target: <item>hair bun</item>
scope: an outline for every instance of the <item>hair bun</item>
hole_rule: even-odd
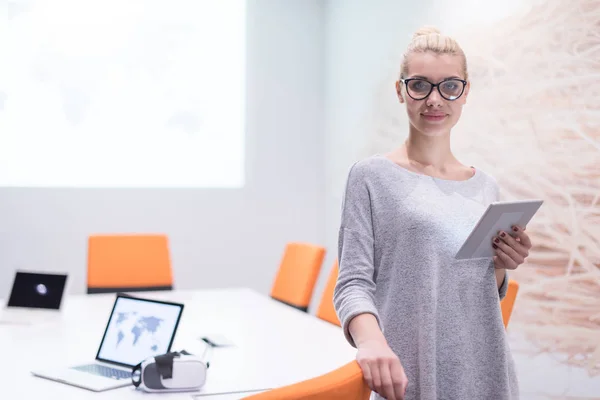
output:
[[[440,30],[435,27],[431,26],[424,26],[420,28],[414,33],[412,38],[413,40],[420,36],[425,36],[433,34],[441,34]]]

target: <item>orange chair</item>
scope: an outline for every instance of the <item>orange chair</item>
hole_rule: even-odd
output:
[[[299,243],[295,242],[287,244],[279,268],[272,286],[270,296],[274,299],[303,311],[307,311],[324,258],[325,254],[325,248],[320,246],[306,243]]]
[[[340,322],[334,307],[333,298],[339,270],[338,260],[336,259],[330,273],[316,313],[316,316],[321,319],[341,327]]]
[[[87,293],[107,293],[156,290],[171,290],[173,286],[173,281],[168,242],[166,235],[93,235],[88,238],[88,260]]]
[[[308,380],[256,394],[243,398],[246,400],[369,400],[371,391],[363,377],[362,370],[356,361],[352,361],[342,367],[323,375]]]
[[[507,328],[512,312],[516,298],[519,288],[518,282],[513,280],[509,280],[508,285],[507,291],[505,296],[501,302],[501,308],[503,321],[505,328]]]

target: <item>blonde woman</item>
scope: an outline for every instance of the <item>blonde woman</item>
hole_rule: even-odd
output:
[[[451,131],[459,119],[470,90],[466,58],[456,41],[427,26],[415,33],[402,61],[400,78],[396,85],[399,102],[404,104],[410,121],[408,138],[400,147],[386,154],[375,155],[355,163],[350,169],[346,186],[339,237],[339,275],[334,295],[334,303],[347,340],[357,348],[357,358],[367,382],[377,398],[396,399],[502,400],[519,398],[518,384],[511,354],[506,340],[499,302],[506,293],[508,277],[505,270],[515,269],[524,262],[531,247],[530,237],[517,225],[512,232],[499,232],[491,244],[497,252],[493,260],[454,260],[454,256],[489,203],[500,198],[496,179],[477,168],[464,165],[452,154],[450,142]]]

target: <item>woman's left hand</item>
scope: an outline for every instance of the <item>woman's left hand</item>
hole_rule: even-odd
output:
[[[505,232],[501,231],[493,239],[492,245],[495,251],[494,262],[495,268],[500,269],[507,269],[514,270],[520,265],[524,263],[525,259],[529,256],[529,251],[532,245],[529,237],[520,226],[513,226],[513,233],[514,237]]]

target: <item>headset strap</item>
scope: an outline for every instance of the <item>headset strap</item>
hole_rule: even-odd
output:
[[[141,383],[142,379],[141,372],[141,367],[142,363],[139,363],[133,368],[132,373],[132,381],[133,385],[137,388]],[[139,379],[136,380],[135,375],[135,374],[138,370],[139,372]]]

